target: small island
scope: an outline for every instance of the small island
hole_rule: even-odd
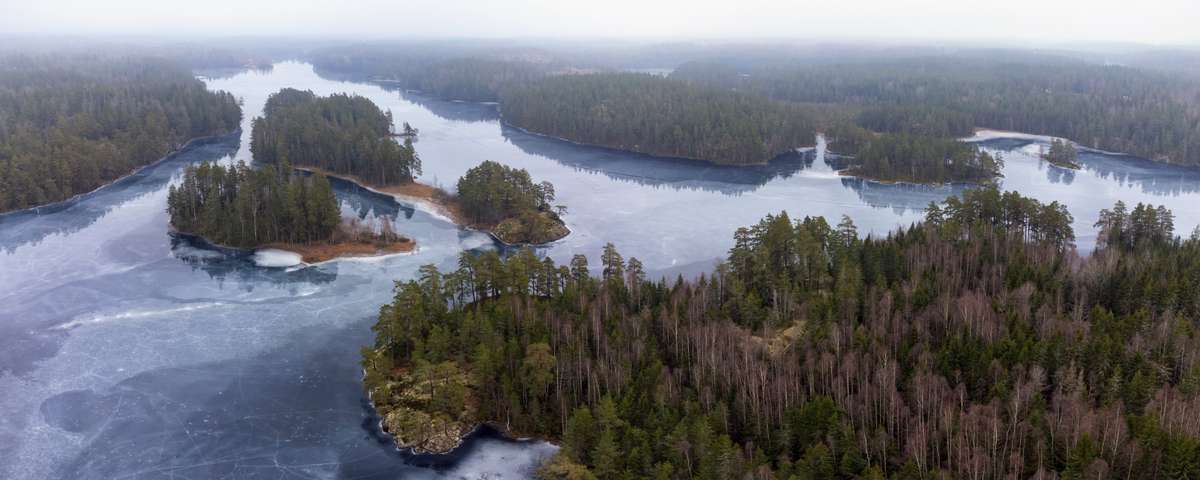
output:
[[[186,169],[180,187],[170,186],[168,193],[168,211],[172,228],[179,233],[198,236],[214,244],[245,249],[272,248],[299,253],[305,262],[314,263],[338,257],[407,252],[415,248],[415,242],[394,232],[386,220],[378,231],[355,221],[342,221],[332,187],[323,175],[300,176],[268,166],[257,171],[242,163],[228,168],[207,162]]]
[[[516,169],[491,161],[487,161],[469,170],[457,182],[458,197],[454,200],[470,226],[488,231],[500,240],[508,244],[542,244],[560,239],[571,233],[559,216],[566,210],[564,206],[552,206],[555,196],[554,186],[549,182],[534,183],[526,169]]]
[[[1049,150],[1041,153],[1040,157],[1047,162],[1058,167],[1074,170],[1082,168],[1077,162],[1078,158],[1078,153],[1074,145],[1068,141],[1055,138],[1052,140]]]
[[[851,128],[841,134],[846,139],[838,143],[839,148],[848,148],[855,152],[852,156],[838,157],[836,166],[845,174],[883,182],[903,182],[929,184],[960,183],[970,183],[983,184],[990,183],[1001,174],[1004,159],[992,155],[975,145],[953,139],[903,133],[863,134],[846,133],[863,130]]]

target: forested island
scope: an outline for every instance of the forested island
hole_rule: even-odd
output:
[[[600,73],[596,74],[552,76],[505,92],[501,99],[504,122],[526,130],[578,142],[661,156],[701,160],[728,165],[763,164],[780,155],[814,143],[815,123],[810,114],[798,107],[755,96],[695,85],[651,75],[627,73]]]
[[[1048,150],[1044,151],[1041,155],[1042,159],[1054,165],[1064,168],[1076,170],[1081,168],[1077,161],[1078,155],[1076,148],[1070,141],[1058,139],[1053,139]]]
[[[565,207],[552,205],[556,197],[554,186],[549,182],[534,183],[526,169],[516,169],[490,161],[486,161],[468,170],[458,181],[456,202],[471,225],[487,230],[504,242],[510,244],[540,244],[564,238],[570,232],[561,219],[560,212],[565,211]]]
[[[1200,273],[1200,238],[1176,239],[1170,211],[1140,204],[1130,212],[1121,204],[1101,213],[1099,250],[1083,259],[1074,252],[1070,214],[1061,206],[986,187],[931,207],[925,221],[882,237],[860,238],[848,218],[833,226],[821,218],[792,219],[784,212],[737,231],[727,261],[695,281],[646,279],[640,262],[606,246],[596,279],[581,255],[562,266],[524,251],[508,258],[464,253],[455,272],[424,266],[415,280],[397,283],[394,301],[380,309],[375,345],[362,349],[366,385],[388,431],[404,446],[421,451],[445,451],[478,423],[490,423],[513,435],[551,437],[563,447],[540,471],[541,478],[897,478],[1094,478],[1131,472],[1153,478],[1189,478],[1200,473],[1200,425],[1193,421],[1200,406],[1200,364],[1192,353],[1200,346],[1200,335],[1189,319],[1200,313],[1195,291]]]
[[[228,168],[208,162],[186,168],[181,185],[169,187],[167,208],[172,226],[176,231],[199,236],[215,244],[240,248],[274,247],[299,253],[306,262],[316,262],[347,255],[365,255],[410,251],[415,245],[413,241],[394,232],[386,220],[378,231],[363,225],[342,220],[337,201],[328,180],[320,174],[305,176],[292,174],[289,170],[278,170],[269,165],[257,171],[241,163]]]
[[[139,57],[119,57],[112,54],[36,56],[0,54],[0,130],[0,213],[59,201],[93,190],[153,162],[182,147],[187,140],[235,132],[239,127],[242,111],[236,99],[228,93],[210,91],[185,68],[167,60]]]
[[[901,133],[872,134],[866,133],[851,134],[851,139],[833,142],[836,147],[851,146],[854,155],[836,157],[834,161],[842,173],[880,181],[893,182],[934,183],[989,183],[1001,174],[1003,160],[982,150],[978,146],[954,139]]]
[[[367,98],[343,94],[319,97],[312,92],[286,88],[271,95],[265,104],[263,117],[254,120],[251,147],[255,161],[287,168],[291,166],[311,168],[337,175],[348,176],[373,184],[386,185],[411,183],[414,176],[420,175],[420,160],[409,136],[400,144],[391,139],[393,119],[390,112],[385,113]]]

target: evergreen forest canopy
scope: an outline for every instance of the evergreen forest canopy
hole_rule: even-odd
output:
[[[331,240],[341,220],[339,207],[330,184],[323,175],[300,176],[276,169],[270,165],[256,171],[241,162],[228,168],[206,162],[196,166],[187,167],[179,187],[172,185],[168,192],[168,211],[171,223],[178,231],[201,236],[214,243],[236,247],[250,248],[270,243],[307,243]]]
[[[1041,155],[1043,159],[1052,164],[1065,168],[1076,169],[1081,168],[1077,162],[1078,154],[1076,149],[1070,141],[1058,139],[1051,140],[1050,148]]]
[[[0,54],[0,213],[59,201],[97,188],[167,155],[190,139],[234,132],[239,126],[242,112],[237,101],[228,93],[210,91],[186,69],[170,61],[138,57],[122,57],[106,54],[29,56],[17,54]]]
[[[1003,165],[1002,159],[983,151],[976,145],[948,138],[915,135],[906,133],[873,135],[868,132],[864,134],[853,156],[840,158],[838,163],[843,163],[849,173],[868,178],[887,181],[904,181],[924,183],[938,183],[961,182],[986,183],[1000,175]]]
[[[264,108],[264,116],[254,120],[251,143],[251,150],[256,161],[284,168],[295,166],[316,168],[334,174],[351,176],[374,185],[388,185],[408,183],[420,173],[420,161],[410,136],[401,145],[391,139],[392,116],[364,97],[339,94],[320,98],[311,92],[285,88],[269,97]]]
[[[650,281],[636,258],[623,259],[613,246],[605,247],[598,279],[590,276],[587,258],[577,256],[564,266],[523,251],[511,257],[464,253],[455,272],[423,267],[417,280],[397,282],[394,301],[380,309],[375,346],[363,349],[367,385],[390,431],[419,448],[434,430],[489,421],[517,435],[537,434],[560,439],[562,450],[541,471],[543,478],[1102,478],[1191,478],[1200,472],[1200,333],[1193,319],[1200,315],[1200,238],[1178,239],[1165,209],[1139,205],[1130,212],[1121,204],[1104,213],[1097,226],[1106,242],[1087,259],[1075,254],[1070,215],[1060,206],[985,187],[931,209],[926,221],[883,237],[860,239],[848,218],[833,227],[822,218],[791,219],[785,212],[738,231],[727,261],[697,281]]]
[[[600,73],[585,75],[566,75],[549,77],[521,88],[507,90],[501,100],[505,122],[527,130],[579,142],[662,156],[696,159],[731,165],[761,164],[796,148],[814,143],[815,123],[807,112],[796,106],[775,102],[756,96],[697,86],[652,75],[625,73]]]
[[[444,99],[482,102],[499,101],[502,90],[532,82],[564,66],[543,55],[505,55],[495,52],[489,53],[469,48],[458,48],[439,45],[408,45],[403,48],[363,46],[319,49],[309,56],[315,67],[321,70],[387,81],[405,89],[415,90]]]
[[[526,169],[516,169],[491,161],[486,161],[468,170],[457,182],[457,202],[469,222],[486,228],[509,244],[526,243],[537,244],[559,239],[569,233],[553,205],[556,196],[553,184],[547,181],[535,183]],[[566,209],[558,205],[558,211]]]
[[[726,61],[689,62],[677,68],[671,78],[759,94],[775,99],[796,102],[812,102],[883,108],[889,113],[870,112],[858,119],[861,126],[881,131],[914,133],[941,136],[965,136],[968,127],[984,127],[1064,137],[1094,148],[1125,152],[1164,162],[1200,166],[1200,89],[1194,79],[1126,67],[1094,64],[1063,57],[1026,57],[1001,55],[996,59],[950,55],[834,64],[811,65],[764,62],[737,65]]]

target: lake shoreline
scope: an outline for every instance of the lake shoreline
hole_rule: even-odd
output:
[[[146,170],[161,164],[196,147],[213,143],[229,138],[240,137],[241,128],[220,134],[191,138],[179,147],[168,152],[162,157],[154,161],[136,168],[87,192],[79,193],[65,199],[15,210],[0,212],[0,218],[7,216],[25,213],[40,214],[42,209],[49,209],[51,213],[71,206],[104,189],[136,176]]]
[[[994,185],[1004,175],[998,175],[994,178],[984,181],[976,181],[956,180],[944,182],[924,182],[909,180],[901,180],[884,179],[853,171],[853,167],[835,170],[839,176],[862,179],[863,180],[884,185],[909,185],[920,186],[941,187],[957,185],[963,185],[979,187]]]
[[[545,242],[537,243],[510,243],[499,236],[494,230],[495,226],[483,225],[466,220],[465,214],[452,195],[437,187],[419,182],[415,180],[408,184],[380,186],[368,183],[352,175],[332,173],[320,168],[305,166],[292,166],[296,170],[323,175],[351,183],[370,192],[391,197],[398,202],[422,206],[424,210],[429,211],[462,228],[487,234],[495,241],[507,247],[513,248],[525,246],[534,247],[546,246],[569,236],[573,232],[561,218],[556,219],[565,230],[565,234]]]
[[[415,240],[406,237],[403,241],[390,242],[384,245],[378,245],[373,242],[357,241],[346,241],[335,243],[323,243],[319,242],[306,244],[298,243],[274,242],[246,248],[227,245],[215,242],[203,235],[179,230],[169,224],[168,229],[169,234],[201,240],[206,245],[223,251],[240,252],[251,254],[266,250],[276,250],[294,254],[300,257],[303,264],[312,265],[336,260],[379,257],[403,253],[410,253],[416,250],[417,244]]]
[[[401,445],[402,438],[387,427],[388,411],[379,408],[375,399],[375,392],[369,388],[365,388],[367,406],[376,418],[375,427],[397,451],[416,458],[423,459],[424,463],[439,464],[458,460],[473,440],[488,434],[497,436],[508,441],[522,443],[540,441],[557,446],[562,439],[556,437],[540,435],[524,434],[514,431],[497,421],[477,421],[462,429],[460,434],[455,436],[453,444],[443,448],[426,448],[421,445]],[[364,386],[367,373],[365,367],[362,371]]]
[[[599,148],[627,154],[640,155],[655,159],[704,163],[711,166],[736,168],[741,167],[758,167],[770,165],[775,160],[786,155],[805,149],[815,148],[816,145],[804,145],[796,147],[787,152],[782,153],[762,162],[739,164],[729,164],[719,163],[711,160],[681,156],[662,155],[621,148],[608,145],[589,143],[529,130],[506,121],[501,114],[500,122],[503,126],[514,129],[526,134],[566,142],[574,145],[593,148]]]

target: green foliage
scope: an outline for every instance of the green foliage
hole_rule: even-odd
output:
[[[301,243],[330,240],[340,222],[340,211],[330,184],[324,176],[314,175],[308,178],[277,173],[271,165],[261,170],[254,170],[241,163],[228,168],[207,162],[196,166],[187,167],[179,187],[171,185],[168,195],[168,211],[172,225],[180,231],[198,235],[219,244],[241,247],[251,247],[274,242]]]
[[[1130,213],[1123,201],[1118,201],[1112,209],[1105,209],[1100,212],[1099,220],[1094,224],[1100,231],[1100,240],[1107,245],[1127,249],[1156,244],[1168,243],[1174,241],[1174,214],[1162,206],[1155,207],[1151,205],[1138,203]]]
[[[148,58],[100,56],[42,57],[38,56],[0,55],[0,152],[0,213],[62,200],[92,190],[159,159],[192,138],[222,134],[238,129],[242,110],[231,94],[210,91],[186,69],[171,62]]]
[[[1049,150],[1043,153],[1041,157],[1049,163],[1065,168],[1076,169],[1080,168],[1077,162],[1077,151],[1073,144],[1068,141],[1061,140],[1056,138],[1052,140]]]
[[[415,90],[444,99],[485,102],[499,100],[501,92],[518,85],[526,84],[550,73],[557,65],[545,59],[520,56],[494,55],[442,42],[434,44],[395,46],[362,46],[325,48],[311,52],[310,59],[317,68],[386,81],[406,89]]]
[[[526,170],[508,167],[492,161],[487,161],[468,170],[457,182],[458,202],[470,222],[488,229],[502,240],[511,244],[537,244],[556,240],[569,233],[559,216],[550,206],[555,199],[555,187],[549,182],[534,183]],[[566,208],[557,206],[558,211]]]
[[[845,162],[854,174],[880,180],[895,180],[928,183],[965,182],[984,183],[1000,175],[1003,164],[1001,159],[981,150],[975,145],[945,138],[919,136],[904,133],[870,136],[864,140],[854,139],[858,147],[853,157],[847,158]]]
[[[1200,428],[1193,420],[1200,366],[1187,352],[1200,347],[1192,319],[1200,314],[1200,270],[1200,239],[1143,242],[1134,250],[1108,245],[1086,259],[1075,255],[1069,214],[1063,208],[992,188],[975,190],[931,208],[929,220],[881,238],[860,238],[849,218],[832,227],[822,217],[793,220],[784,212],[737,231],[727,260],[710,275],[672,282],[645,280],[612,245],[603,249],[601,278],[591,278],[586,257],[577,256],[562,268],[525,250],[504,260],[494,253],[462,256],[459,270],[444,274],[423,268],[422,280],[399,284],[393,302],[381,310],[374,353],[364,358],[369,385],[389,376],[370,371],[370,364],[406,369],[432,358],[453,360],[477,380],[467,394],[481,408],[476,419],[506,425],[512,432],[561,438],[562,452],[539,473],[544,478],[748,478],[846,479],[859,478],[1096,478],[1108,472],[1138,472],[1143,478],[1191,478],[1200,463]]]
[[[390,112],[385,113],[367,98],[342,94],[319,98],[311,92],[286,88],[269,96],[264,109],[264,116],[254,121],[250,148],[256,161],[284,168],[295,166],[314,167],[336,174],[349,175],[373,184],[384,185],[407,183],[420,174],[421,164],[410,136],[400,145],[390,138],[392,119]]]
[[[931,203],[927,209],[925,220],[927,224],[957,236],[968,237],[982,229],[992,230],[999,229],[1028,241],[1048,243],[1061,249],[1072,245],[1075,238],[1072,224],[1073,218],[1064,205],[1056,201],[1046,204],[1011,191],[1001,193],[996,186],[967,190],[959,197],[950,197],[941,205]]]
[[[907,109],[891,112],[866,114],[859,121],[881,131],[917,133],[927,135],[960,135],[965,125],[1018,131],[1068,138],[1088,147],[1125,152],[1175,164],[1200,165],[1200,111],[1195,108],[1197,88],[1194,82],[1128,67],[1084,63],[1063,58],[1037,60],[990,54],[983,56],[892,59],[851,62],[834,66],[819,63],[809,64],[772,58],[739,68],[716,62],[689,62],[678,67],[670,77],[767,96],[779,100]]]
[[[644,74],[599,74],[554,76],[505,92],[501,100],[505,121],[524,129],[579,142],[662,156],[696,159],[731,165],[761,164],[801,146],[814,144],[814,123],[808,113],[795,106],[770,101],[760,97],[693,85]]]
[[[486,161],[468,170],[457,182],[457,190],[459,201],[464,211],[472,221],[487,224],[494,224],[506,218],[516,217],[527,211],[548,210],[555,197],[553,185],[548,182],[535,184],[526,169],[516,169],[491,161]]]
[[[896,133],[943,138],[970,136],[973,132],[975,125],[971,115],[942,108],[921,105],[913,106],[903,106],[889,105],[869,108],[860,113],[857,119],[857,125],[878,132]]]

